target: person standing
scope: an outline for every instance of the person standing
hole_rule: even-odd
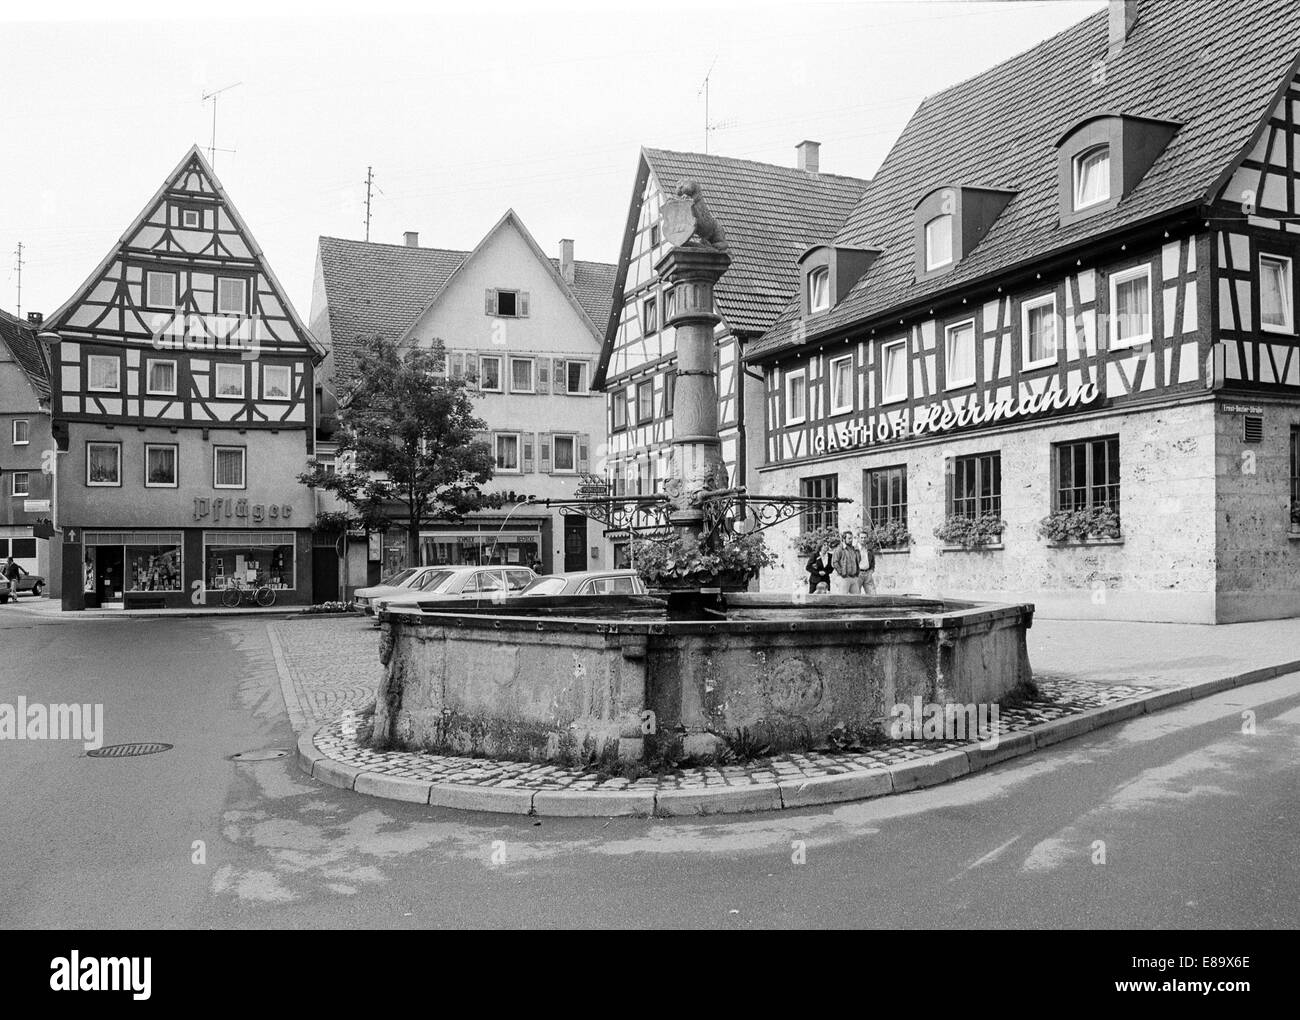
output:
[[[876,594],[874,571],[876,563],[875,551],[876,547],[872,541],[866,541],[863,550],[864,554],[860,561],[859,585],[858,594]]]
[[[860,561],[859,551],[854,545],[852,532],[846,531],[842,535],[834,551],[834,573],[832,583],[832,591],[837,594],[860,594],[861,590],[859,579]]]
[[[17,602],[18,584],[21,574],[21,568],[10,555],[7,560],[4,566],[4,575],[9,582],[11,595]]]
[[[829,590],[830,580],[834,569],[832,552],[830,546],[824,544],[818,553],[809,560],[806,568],[809,578],[809,593],[817,593],[819,585],[825,585]]]

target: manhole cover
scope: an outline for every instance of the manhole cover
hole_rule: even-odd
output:
[[[87,752],[87,756],[97,758],[117,758],[139,756],[153,754],[172,749],[173,745],[159,742],[140,742],[105,746]]]
[[[284,758],[290,753],[287,749],[279,748],[274,748],[243,752],[232,755],[230,760],[238,762],[258,762],[269,761]]]

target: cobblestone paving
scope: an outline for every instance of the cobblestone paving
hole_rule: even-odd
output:
[[[378,752],[359,747],[353,737],[344,733],[345,721],[339,717],[316,735],[315,746],[329,758],[370,771],[421,781],[538,790],[696,789],[725,786],[739,787],[766,784],[801,777],[807,778],[870,770],[924,758],[979,741],[925,741],[893,743],[851,753],[794,752],[745,764],[683,769],[630,782],[623,778],[604,778],[588,772],[547,764],[512,762],[414,752]],[[1042,700],[999,712],[998,733],[1005,734],[1147,693],[1152,687],[1108,684],[1075,679],[1053,679],[1039,681]]]
[[[278,621],[269,625],[275,632],[298,699],[309,726],[315,726],[328,719],[337,719],[348,709],[358,709],[373,699],[382,670],[378,657],[378,633],[369,620],[350,615],[328,615]]]

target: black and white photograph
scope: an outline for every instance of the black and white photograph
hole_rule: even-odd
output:
[[[167,956],[241,932],[303,932],[300,963],[376,951],[355,933],[505,930],[892,932],[921,977],[926,933],[961,932],[954,974],[1011,974],[1043,952],[1024,933],[1074,931],[1088,957],[1053,963],[1051,995],[1220,997],[1280,989],[1284,975],[1244,939],[1300,927],[1300,10],[1297,0],[733,0],[437,4],[65,2],[0,10],[0,928],[29,934],[29,962],[0,964],[6,980],[79,1002],[193,1004],[179,985],[215,962]]]

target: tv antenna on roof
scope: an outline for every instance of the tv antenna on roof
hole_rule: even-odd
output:
[[[697,98],[702,93],[704,97],[705,121],[704,151],[707,155],[709,149],[709,138],[711,127],[709,116],[709,95],[711,74],[716,64],[716,54],[705,76],[701,88],[697,92]]]
[[[215,151],[234,153],[235,149],[220,149],[216,147],[217,101],[221,94],[242,84],[242,82],[236,82],[203,95],[201,101],[206,102],[210,100],[212,104],[212,127],[210,144],[208,148],[209,156],[209,161],[215,169]]]

